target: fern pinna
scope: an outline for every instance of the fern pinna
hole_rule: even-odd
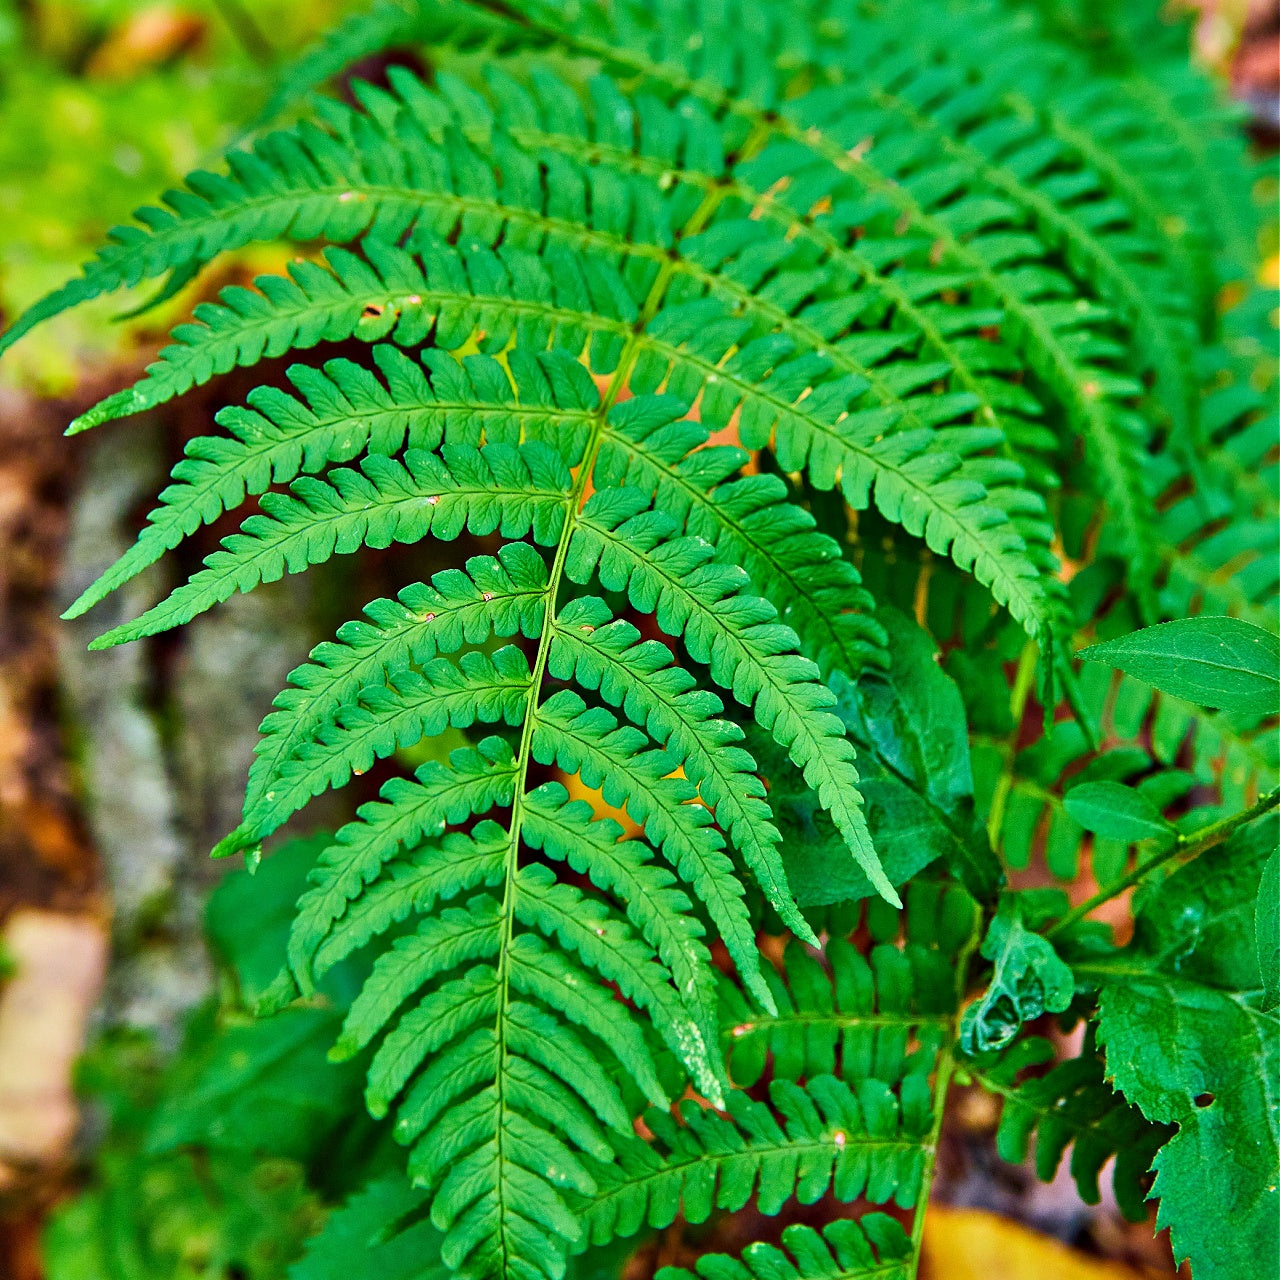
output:
[[[1258,293],[1224,321],[1217,299],[1251,269],[1256,233],[1244,153],[1213,93],[1154,14],[1006,0],[828,2],[381,0],[288,72],[268,112],[283,113],[358,57],[416,48],[428,78],[391,59],[379,81],[306,102],[300,124],[261,136],[118,230],[81,276],[18,320],[5,343],[67,306],[151,280],[170,298],[217,258],[260,240],[301,246],[289,268],[200,303],[139,381],[79,416],[73,432],[158,407],[233,368],[318,349],[216,416],[221,433],[192,441],[133,547],[70,607],[75,617],[230,511],[254,509],[183,586],[97,646],[154,636],[262,583],[368,548],[464,545],[451,566],[368,605],[296,669],[264,722],[240,823],[216,852],[258,852],[314,798],[382,762],[417,754],[318,853],[264,1010],[315,997],[334,966],[362,956],[368,970],[333,1052],[367,1067],[366,1106],[406,1145],[413,1192],[379,1172],[322,1235],[298,1274],[403,1230],[425,1240],[422,1274],[560,1278],[573,1252],[752,1203],[765,1215],[830,1196],[881,1209],[697,1264],[699,1275],[914,1275],[948,1084],[958,1074],[1005,1097],[1000,1149],[1051,1175],[1067,1144],[1085,1198],[1114,1152],[1121,1205],[1136,1217],[1151,1186],[1198,1278],[1244,1274],[1273,1238],[1275,1122],[1256,1083],[1141,1052],[1141,1012],[1165,989],[1189,1008],[1213,1007],[1240,1047],[1275,1021],[1257,819],[1278,801],[1271,633],[1277,588],[1274,425],[1259,387]],[[1198,933],[1163,937],[1159,913],[1187,900],[1244,920],[1261,946],[1215,971]],[[1047,1050],[1023,1026],[1052,1014],[1091,1025],[1084,1051],[1038,1077]],[[1205,1193],[1248,1203],[1248,1250],[1190,1225]],[[1035,857],[1063,884],[1088,867],[1099,894],[1073,906],[1058,889],[1001,891]],[[1122,949],[1087,914],[1137,883],[1139,933]],[[1076,665],[1073,646],[1201,612],[1214,633],[1152,630]],[[1224,667],[1252,693],[1228,705],[1169,670]],[[1254,1144],[1263,1154],[1194,1185],[1192,1143],[1219,1154]],[[1245,868],[1216,887],[1199,874],[1226,850]],[[776,966],[759,944],[761,932],[792,935]],[[1231,1112],[1194,1101],[1224,1092]]]

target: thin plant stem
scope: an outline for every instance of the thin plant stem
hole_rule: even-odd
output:
[[[1179,835],[1170,846],[1139,865],[1109,888],[1100,891],[1071,910],[1048,930],[1044,936],[1050,938],[1069,928],[1104,903],[1111,900],[1143,879],[1158,867],[1178,856],[1191,857],[1225,840],[1239,828],[1280,805],[1280,787],[1260,798],[1249,808],[1189,835]]]

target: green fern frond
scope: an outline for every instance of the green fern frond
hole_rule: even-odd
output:
[[[1133,582],[1147,616],[1158,616],[1147,582],[1155,572],[1154,509],[1142,483],[1141,463],[1146,432],[1140,415],[1124,403],[1142,390],[1132,377],[1108,366],[1123,348],[1086,327],[1096,316],[1088,299],[1071,300],[1078,286],[1045,261],[1054,251],[1033,235],[1004,231],[999,212],[987,206],[976,225],[958,234],[939,209],[963,182],[946,167],[929,172],[926,157],[935,153],[915,131],[879,145],[880,131],[893,128],[886,111],[805,114],[830,96],[821,90],[786,104],[786,110],[769,117],[770,99],[784,99],[781,85],[797,68],[768,51],[787,46],[791,25],[768,8],[745,5],[739,21],[725,26],[738,40],[739,61],[712,57],[697,41],[687,46],[670,43],[671,28],[699,31],[703,23],[680,5],[658,11],[620,6],[595,14],[594,29],[612,30],[613,37],[566,30],[564,22],[546,21],[545,30],[567,45],[675,94],[701,98],[713,110],[726,110],[765,138],[760,159],[770,177],[789,176],[782,202],[793,221],[818,198],[838,208],[841,185],[852,186],[845,202],[861,219],[880,210],[906,223],[922,244],[946,246],[943,267],[931,281],[927,273],[896,272],[908,289],[923,284],[924,296],[957,285],[974,285],[995,300],[1010,340],[1086,440],[1093,462],[1108,479],[1107,501],[1114,502],[1130,559],[1141,567]],[[800,56],[820,78],[834,69],[852,80],[851,94],[859,95],[864,63],[860,46],[852,63],[810,47]],[[1026,147],[1027,158],[1036,157],[1033,173],[1046,166],[1037,140]],[[1161,362],[1178,376],[1181,396],[1190,395],[1172,357]],[[796,182],[808,164],[819,174],[817,181]],[[879,143],[863,156],[859,144],[872,135]],[[935,350],[948,348],[940,332],[929,335]],[[900,238],[887,247],[895,257],[904,251]]]
[[[705,1280],[768,1280],[781,1275],[804,1280],[857,1280],[872,1276],[889,1280],[910,1280],[914,1270],[912,1242],[897,1220],[886,1214],[868,1213],[856,1222],[844,1218],[826,1225],[821,1233],[800,1223],[786,1228],[781,1235],[782,1249],[760,1242],[749,1245],[738,1260],[722,1254],[706,1254],[696,1262],[694,1272],[672,1267],[663,1267],[655,1280],[692,1280],[695,1274]]]
[[[543,626],[547,580],[545,561],[526,543],[504,544],[497,557],[479,556],[468,559],[464,570],[445,570],[433,576],[431,584],[416,584],[402,590],[395,601],[379,600],[365,607],[367,621],[353,621],[340,628],[335,642],[324,642],[311,652],[311,661],[289,673],[289,686],[275,700],[273,712],[264,719],[247,790],[246,809],[254,810],[298,752],[324,729],[342,710],[354,704],[365,687],[382,685],[425,665],[440,654],[452,653],[493,636],[537,638]]]
[[[1068,1144],[1072,1146],[1070,1173],[1085,1203],[1096,1204],[1100,1198],[1098,1180],[1105,1164],[1114,1157],[1113,1184],[1120,1209],[1131,1222],[1147,1220],[1148,1172],[1156,1152],[1172,1133],[1172,1127],[1150,1123],[1105,1080],[1102,1059],[1092,1052],[1060,1062],[1043,1075],[1016,1080],[1022,1070],[1052,1060],[1052,1048],[1044,1040],[1030,1038],[1020,1042],[996,1064],[973,1072],[979,1083],[1004,1100],[996,1147],[1003,1160],[1021,1164],[1026,1158],[1034,1135],[1036,1172],[1045,1181],[1053,1180]]]
[[[596,1244],[649,1227],[664,1228],[680,1213],[690,1223],[704,1222],[716,1208],[735,1212],[753,1199],[762,1213],[773,1215],[792,1197],[809,1205],[829,1192],[838,1200],[913,1207],[920,1192],[925,1164],[924,1141],[931,1124],[929,1092],[923,1077],[904,1086],[901,1101],[881,1082],[866,1078],[855,1088],[832,1076],[818,1076],[804,1087],[780,1079],[769,1086],[770,1105],[735,1090],[728,1095],[724,1116],[684,1102],[679,1108],[679,1123],[667,1113],[646,1112],[645,1121],[657,1139],[653,1145],[636,1140],[619,1145],[617,1166],[594,1170],[599,1189],[580,1206],[585,1238]]]
[[[777,1214],[792,1197],[807,1205],[830,1193],[837,1200],[917,1208],[924,1172],[930,1166],[958,1008],[956,960],[972,945],[977,916],[975,902],[956,886],[916,882],[910,888],[905,912],[869,911],[863,921],[876,944],[870,964],[843,940],[843,932],[859,925],[860,909],[842,910],[827,923],[833,935],[820,958],[806,957],[794,943],[787,953],[787,981],[766,969],[779,1011],[764,1017],[747,1005],[743,993],[726,980],[721,983],[721,1031],[734,1081],[723,1116],[683,1104],[677,1116],[650,1112],[643,1118],[654,1140],[618,1144],[618,1165],[594,1171],[600,1189],[582,1202],[582,1218],[594,1245],[645,1227],[664,1228],[679,1214],[692,1224],[704,1221],[716,1208],[734,1212],[751,1201],[765,1215]],[[743,1091],[766,1077],[770,1078],[766,1102]]]
[[[713,752],[733,731],[707,723],[722,706],[709,692],[692,700],[668,649],[628,674],[641,686],[631,708],[647,727],[626,727],[570,690],[544,690],[549,673],[584,670],[583,688],[627,701],[600,666],[601,645],[571,645],[589,616],[609,622],[602,601],[558,601],[562,590],[598,575],[606,590],[624,590],[789,748],[852,839],[866,872],[888,887],[862,825],[851,749],[818,672],[739,566],[713,563],[716,548],[650,509],[651,497],[594,470],[609,424],[676,419],[671,401],[641,396],[611,415],[619,383],[603,401],[558,354],[431,360],[429,381],[411,361],[386,351],[378,361],[385,384],[332,363],[321,378],[293,377],[309,403],[278,396],[268,408],[274,419],[310,421],[334,396],[382,407],[406,391],[417,409],[393,421],[380,453],[368,434],[353,445],[308,432],[319,469],[363,447],[359,469],[338,466],[293,480],[289,494],[263,493],[258,514],[162,605],[105,638],[109,644],[179,623],[230,594],[364,546],[496,534],[508,545],[370,608],[371,624],[351,625],[301,669],[269,718],[241,824],[216,852],[254,847],[317,793],[444,729],[506,723],[520,734],[517,746],[497,735],[389,782],[319,856],[291,932],[288,970],[267,1003],[310,992],[322,971],[415,912],[432,912],[418,932],[383,953],[352,1009],[336,1054],[372,1049],[366,1102],[377,1116],[404,1102],[400,1136],[415,1144],[409,1167],[427,1189],[446,1264],[485,1275],[495,1268],[557,1277],[580,1231],[565,1195],[591,1193],[613,1150],[598,1122],[619,1117],[582,1083],[581,1059],[519,1029],[569,1026],[610,1051],[650,1102],[664,1099],[647,1046],[612,990],[639,1007],[699,1092],[718,1105],[724,1100],[713,967],[691,899],[701,902],[753,995],[770,1010],[739,871],[727,850],[738,834],[776,909],[796,918],[751,757]],[[552,761],[629,809],[645,840],[620,842],[614,826],[588,821],[557,784],[531,787],[528,769]],[[555,879],[556,861],[588,877],[589,893]],[[536,642],[532,659],[519,645],[474,649],[498,634]],[[698,787],[726,811],[727,842]],[[305,460],[293,441],[281,465],[296,472]],[[674,876],[650,864],[649,844],[670,861]],[[865,603],[849,573],[850,606]],[[449,829],[480,819],[469,837]],[[532,544],[553,548],[551,568]],[[488,815],[509,810],[505,828]]]

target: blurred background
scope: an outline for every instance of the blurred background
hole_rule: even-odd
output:
[[[323,1060],[329,1027],[290,1025],[256,1036],[211,1014],[228,982],[245,996],[275,973],[269,955],[303,863],[279,858],[266,892],[244,893],[242,875],[212,863],[207,849],[238,820],[241,791],[259,720],[288,671],[333,622],[324,605],[335,584],[321,575],[238,597],[171,637],[89,656],[91,635],[160,598],[183,563],[143,575],[90,622],[58,623],[59,610],[126,548],[151,496],[189,438],[207,432],[217,407],[248,390],[233,373],[159,414],[126,420],[69,444],[61,433],[74,414],[136,377],[176,318],[224,285],[282,265],[282,248],[243,251],[187,291],[137,319],[121,318],[118,297],[68,313],[21,342],[0,367],[0,1280],[186,1279],[276,1280],[320,1218],[329,1190],[314,1166],[330,1091],[339,1114],[354,1083]],[[73,274],[109,229],[189,170],[215,164],[266,103],[277,69],[350,6],[350,0],[0,0],[0,309],[4,322]],[[1145,1225],[1125,1224],[1112,1202],[1083,1206],[1065,1169],[1050,1185],[995,1156],[996,1100],[975,1091],[957,1095],[925,1248],[937,1279],[1033,1280],[1173,1275],[1166,1242]],[[1265,154],[1280,142],[1280,1],[1208,0],[1198,6],[1194,51],[1240,102],[1256,146]],[[238,1084],[252,1077],[258,1098],[271,1097],[273,1063],[308,1035],[315,1041],[316,1095],[299,1104],[314,1082],[279,1079],[280,1149],[265,1154],[183,1147],[188,1138],[235,1124]],[[1276,257],[1265,264],[1266,284],[1280,285]],[[362,1142],[370,1135],[341,1133],[329,1141]],[[111,1203],[125,1185],[130,1204]]]

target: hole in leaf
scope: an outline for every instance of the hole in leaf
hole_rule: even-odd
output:
[[[1194,1102],[1197,1107],[1202,1108],[1207,1107],[1213,1103],[1214,1097],[1213,1093],[1205,1092],[1195,1097]]]

